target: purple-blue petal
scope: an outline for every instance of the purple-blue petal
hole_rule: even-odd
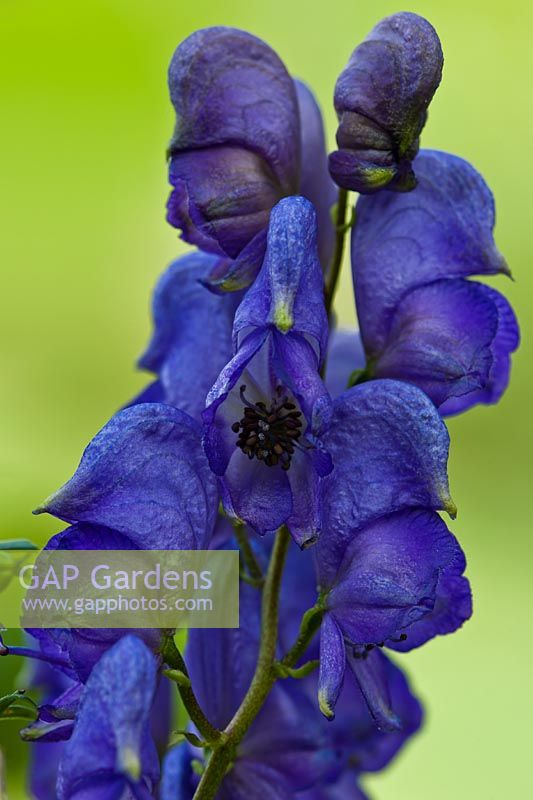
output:
[[[148,549],[199,549],[207,547],[214,528],[218,505],[216,481],[201,447],[200,426],[188,415],[168,405],[144,404],[128,408],[116,414],[88,445],[75,475],[39,508],[36,513],[47,512],[69,522],[85,522],[107,526],[125,534],[138,546]]]
[[[397,732],[402,730],[402,721],[393,705],[390,682],[389,661],[379,650],[373,650],[363,658],[356,657],[350,648],[346,648],[347,662],[356,680],[366,702],[371,715],[378,729],[387,732]]]
[[[208,392],[222,368],[230,360],[232,353],[231,335],[234,313],[239,299],[236,295],[216,297],[201,284],[220,259],[197,251],[187,255],[173,262],[159,280],[154,293],[153,302],[154,333],[147,349],[138,362],[139,367],[157,374],[159,381],[149,394],[145,393],[137,402],[165,402],[178,408],[196,418],[200,418]]]
[[[387,646],[394,650],[405,652],[420,646],[437,635],[444,635],[455,631],[459,628],[472,616],[472,596],[469,582],[463,575],[465,564],[463,554],[459,552],[457,557],[451,565],[443,570],[439,577],[436,589],[436,598],[434,607],[432,611],[410,626],[406,640],[388,641]]]
[[[320,663],[318,687],[318,697],[320,710],[326,718],[333,719],[335,706],[343,685],[346,662],[346,656],[344,640],[341,630],[335,620],[334,616],[328,613],[323,619],[320,632]]]
[[[483,179],[469,163],[455,156],[442,152],[426,150],[419,154],[415,163],[418,180],[417,190],[409,194],[381,193],[373,197],[361,197],[357,204],[357,222],[352,233],[352,267],[358,316],[367,358],[378,358],[387,342],[394,315],[411,290],[438,280],[509,272],[506,263],[496,247],[493,236],[494,220],[494,201],[490,190]]]
[[[332,734],[338,747],[345,752],[348,763],[356,762],[359,772],[378,771],[386,767],[405,743],[420,727],[423,714],[420,703],[413,694],[405,675],[398,667],[383,654],[379,654],[375,661],[375,665],[385,678],[390,706],[401,723],[399,729],[392,731],[381,731],[377,728],[358,683],[351,669],[346,671],[341,698],[337,705],[335,719],[331,725]]]
[[[422,391],[405,383],[387,380],[368,382],[354,387],[336,399],[330,427],[323,437],[324,446],[332,456],[334,467],[332,474],[324,479],[324,512],[323,533],[317,545],[320,578],[324,587],[328,587],[334,579],[348,543],[360,527],[384,515],[406,508],[444,509],[453,516],[455,508],[449,492],[447,473],[449,438],[446,428],[435,407]]]
[[[271,208],[278,199],[298,190],[300,164],[300,133],[298,103],[294,83],[276,54],[262,41],[243,31],[221,26],[195,32],[176,49],[169,68],[169,88],[177,119],[170,147],[170,181],[174,187],[168,206],[168,221],[182,230],[183,238],[203,249],[236,259],[243,249],[266,226]]]
[[[458,397],[451,397],[442,404],[439,409],[442,415],[458,414],[477,403],[492,404],[498,402],[505,391],[509,382],[511,367],[510,355],[518,348],[520,340],[520,333],[516,317],[513,310],[505,297],[491,287],[478,284],[480,290],[488,301],[492,303],[497,313],[497,328],[490,347],[491,353],[491,363],[486,381],[483,388]]]
[[[373,193],[385,187],[402,191],[411,189],[417,184],[411,168],[411,163],[418,149],[419,136],[426,120],[428,106],[440,82],[443,62],[443,55],[437,34],[428,21],[415,14],[402,12],[381,20],[353,53],[348,64],[339,77],[335,89],[335,106],[339,120],[337,139],[339,150],[331,155],[329,164],[332,177],[340,186],[362,193]]]
[[[128,629],[102,628],[92,628],[88,629],[72,628],[58,629],[42,628],[28,631],[38,640],[42,654],[57,655],[67,659],[69,666],[62,671],[79,681],[86,682],[94,666],[105,652],[127,633]],[[130,550],[138,547],[125,535],[103,526],[80,523],[70,527],[52,537],[46,545],[46,550]],[[157,629],[136,629],[135,633],[155,654],[160,648],[163,632]]]
[[[149,721],[156,683],[156,663],[154,657],[141,641],[133,636],[126,636],[102,657],[92,672],[83,694],[73,735],[65,746],[60,766],[57,790],[59,800],[67,800],[79,796],[82,790],[91,798],[111,796],[118,785],[124,792],[129,784],[140,788],[139,796],[153,792],[159,778],[159,765],[155,747],[150,735]]]
[[[189,745],[185,742],[171,748],[164,757],[162,765],[162,775],[159,790],[159,800],[192,800],[198,779],[192,771],[191,763],[193,756]]]
[[[413,290],[401,301],[392,318],[388,339],[372,370],[373,377],[404,380],[417,386],[425,392],[439,408],[449,398],[464,398],[463,403],[469,405],[468,399],[487,386],[494,359],[492,347],[498,333],[498,310],[495,304],[485,292],[481,284],[461,279],[438,281]]]
[[[356,532],[347,548],[332,589],[326,599],[327,606],[347,641],[358,645],[375,645],[405,636],[410,639],[411,626],[433,611],[436,603],[440,575],[456,563],[464,561],[459,545],[437,513],[420,510],[408,510],[384,517]]]
[[[307,335],[314,342],[321,360],[324,356],[327,344],[328,324],[324,301],[324,282],[317,249],[317,216],[312,204],[305,198],[296,196],[283,199],[273,209],[270,219],[267,248],[264,262],[256,281],[245,296],[235,315],[234,334],[236,346],[249,329],[273,325],[283,333],[291,332]]]
[[[301,129],[301,171],[300,194],[312,202],[317,213],[318,229],[318,248],[320,260],[324,271],[328,268],[333,252],[335,240],[335,231],[331,213],[338,193],[329,173],[324,129],[321,110],[310,88],[303,82],[295,79],[295,83],[298,99]]]
[[[366,361],[360,335],[356,330],[336,329],[331,332],[329,342],[325,381],[329,393],[334,398],[346,391],[350,377],[354,372],[365,369]]]

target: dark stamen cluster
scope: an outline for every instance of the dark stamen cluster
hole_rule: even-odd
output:
[[[302,421],[301,413],[279,386],[276,391],[277,395],[272,401],[269,407],[263,402],[252,403],[245,397],[246,386],[240,386],[240,395],[244,406],[243,417],[232,425],[232,430],[239,434],[236,444],[249,459],[257,458],[262,461],[268,466],[275,466],[279,464],[285,470],[289,469],[293,453],[301,434]]]
[[[354,658],[359,659],[366,659],[369,653],[376,648],[383,648],[386,646],[386,642],[382,642],[374,644],[358,645],[353,648],[353,654]],[[390,641],[396,643],[404,642],[407,638],[407,634],[403,633],[397,638],[392,638],[387,641]]]

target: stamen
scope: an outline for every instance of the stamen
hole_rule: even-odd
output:
[[[313,445],[304,445],[299,441],[302,431],[302,415],[295,403],[291,401],[281,385],[276,386],[274,397],[269,407],[262,401],[251,402],[246,394],[246,385],[241,385],[239,395],[244,406],[242,419],[232,424],[231,430],[238,435],[236,444],[249,459],[257,458],[268,466],[280,466],[285,470],[289,469],[295,448],[302,451],[309,449]]]

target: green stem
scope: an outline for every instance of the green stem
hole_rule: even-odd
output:
[[[347,228],[345,223],[348,200],[348,191],[344,189],[339,189],[335,223],[336,233],[335,248],[332,262],[328,273],[325,291],[325,299],[326,309],[329,315],[331,311],[334,297],[342,264],[344,248],[345,236]]]
[[[253,584],[259,586],[263,585],[264,581],[264,577],[260,566],[257,561],[244,526],[241,522],[236,522],[233,522],[235,536],[240,550],[242,561]]]
[[[323,608],[318,604],[307,611],[303,616],[298,636],[295,643],[282,660],[281,664],[286,667],[291,668],[295,667],[299,660],[305,653],[316,632],[319,630],[324,612]]]
[[[282,574],[290,538],[288,531],[284,526],[277,534],[263,590],[261,637],[258,659],[254,675],[249,688],[240,706],[224,732],[225,741],[212,752],[195,794],[193,800],[212,800],[215,796],[222,780],[235,756],[236,750],[241,740],[259,712],[276,678],[274,666],[278,631],[279,597]]]
[[[175,644],[173,638],[169,636],[165,643],[162,653],[164,660],[172,670],[176,670],[184,676],[188,681],[188,686],[186,680],[177,684],[182,701],[191,720],[195,725],[203,738],[213,746],[217,746],[222,738],[222,733],[211,724],[200,707],[195,695],[191,684],[189,674],[185,662],[181,653]]]

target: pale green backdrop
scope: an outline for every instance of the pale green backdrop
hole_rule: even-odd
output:
[[[1,164],[0,244],[3,272],[1,300],[1,534],[43,540],[60,526],[51,519],[30,517],[32,507],[73,473],[83,446],[121,404],[142,387],[146,379],[132,368],[149,335],[149,296],[157,275],[183,247],[163,219],[167,191],[164,153],[173,123],[165,82],[167,63],[176,44],[195,28],[215,24],[239,25],[268,40],[292,72],[312,83],[324,107],[333,142],[332,84],[353,48],[379,18],[402,8],[386,0],[317,3],[300,0],[206,0],[194,3],[159,0],[0,0]],[[495,190],[498,210],[497,240],[515,274],[516,283],[497,281],[517,307],[526,340],[515,361],[512,387],[498,408],[480,408],[452,422],[451,484],[460,513],[453,528],[466,550],[475,597],[475,617],[463,631],[402,658],[427,706],[427,726],[385,775],[368,779],[367,786],[379,800],[492,800],[533,797],[531,762],[531,562],[530,509],[533,398],[530,368],[532,351],[528,338],[533,308],[533,208],[531,177],[533,46],[533,6],[529,0],[426,0],[406,7],[427,16],[440,33],[446,57],[443,83],[431,107],[423,145],[450,150],[471,160]],[[7,757],[10,798],[25,798],[18,775],[27,747],[17,743],[15,723],[5,723],[0,733]],[[346,269],[339,295],[342,321],[353,320],[351,290]],[[8,688],[13,661],[3,667],[2,689]]]

